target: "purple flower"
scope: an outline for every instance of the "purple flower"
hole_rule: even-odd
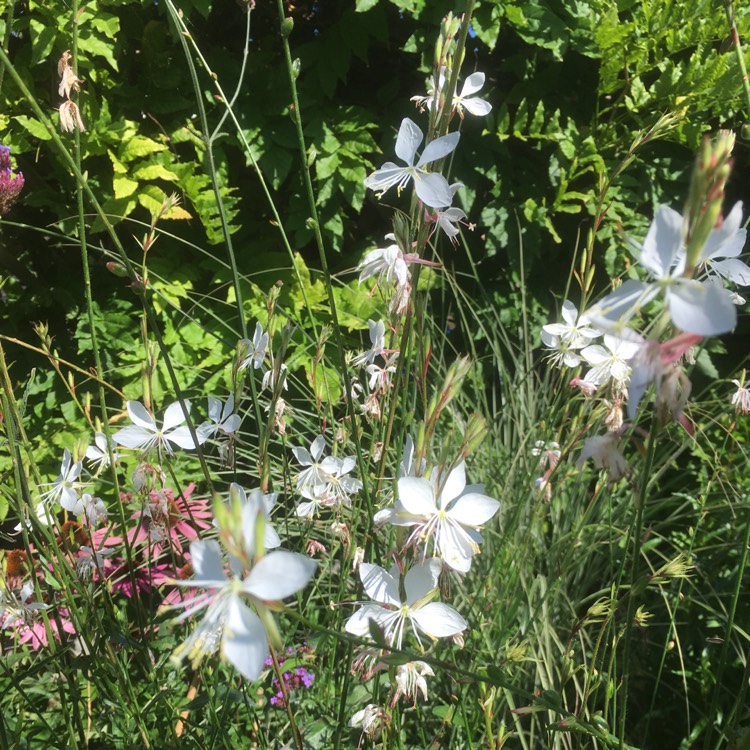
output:
[[[4,146],[0,146],[0,215],[6,214],[16,201],[24,185],[24,178],[22,172],[17,172],[13,174],[10,161],[10,149]]]

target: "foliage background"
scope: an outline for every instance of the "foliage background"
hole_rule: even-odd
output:
[[[605,0],[488,2],[479,2],[463,71],[483,70],[494,112],[483,123],[466,119],[452,171],[463,180],[462,202],[476,228],[468,237],[471,255],[447,249],[445,264],[459,275],[476,317],[460,315],[445,350],[478,354],[485,401],[502,400],[514,378],[512,352],[524,345],[524,325],[536,330],[558,308],[588,232],[595,232],[595,287],[600,291],[628,265],[618,228],[641,237],[657,204],[679,207],[687,193],[692,157],[703,136],[720,128],[739,130],[748,122],[741,78],[723,7],[718,2]],[[208,75],[199,66],[194,80],[164,2],[99,0],[80,6],[77,73],[84,81],[79,99],[88,132],[81,139],[81,159],[92,187],[125,239],[144,234],[153,210],[174,190],[182,199],[149,258],[161,323],[180,383],[189,394],[216,384],[239,327],[199,102],[212,129],[225,112]],[[355,293],[351,272],[367,249],[381,244],[390,211],[364,190],[362,179],[391,149],[400,118],[415,114],[409,98],[424,91],[438,22],[455,4],[441,0],[329,0],[285,4],[295,23],[290,42],[301,66],[297,84],[322,221],[345,323],[355,343],[376,303]],[[304,327],[305,294],[321,324],[329,320],[302,192],[288,86],[273,3],[259,3],[253,14],[245,78],[233,108],[289,233],[296,270],[235,130],[226,121],[210,147],[244,286],[247,319],[262,316],[268,289],[282,281],[281,306]],[[74,179],[49,146],[49,136],[5,71],[0,89],[0,141],[11,149],[26,182],[23,198],[0,226],[2,333],[36,346],[34,322],[46,322],[58,356],[89,367],[91,340],[84,323]],[[92,214],[89,225],[93,282],[108,381],[131,399],[141,394],[140,301],[123,280],[108,271],[112,244]],[[14,65],[50,115],[58,105],[56,64],[71,42],[71,16],[57,1],[3,3],[0,31]],[[26,429],[37,450],[38,464],[51,463],[88,430],[64,381],[51,371],[43,354],[18,346],[12,349],[12,377],[28,400]],[[646,746],[678,747],[682,732],[669,729],[682,708],[669,703],[670,691],[689,694],[686,703],[707,706],[713,656],[705,641],[712,621],[696,597],[681,613],[691,627],[683,638],[696,670],[665,679],[655,715],[651,692],[644,704]],[[243,61],[244,4],[186,0],[178,4],[194,40],[226,91],[232,91]],[[722,486],[722,474],[745,460],[744,453],[727,452],[715,474],[682,455],[664,481],[665,502],[650,522],[680,549],[683,513],[703,513],[712,497],[691,495],[691,486]],[[711,537],[733,521],[724,493],[693,546],[706,549],[701,568],[730,574],[737,564],[736,546],[712,546]],[[744,362],[748,332],[744,315],[727,351],[712,352],[719,372],[727,375]],[[545,433],[544,399],[527,416],[528,435],[519,429],[506,434],[509,456]],[[739,139],[727,203],[747,199],[748,143]],[[313,349],[301,330],[294,335],[300,351],[289,367],[301,378],[311,379]],[[438,288],[429,300],[437,331],[461,304]],[[646,132],[665,114],[675,125],[640,146],[620,171],[638,132]],[[724,422],[705,426],[709,443],[730,428],[738,445],[746,441],[746,428]],[[502,490],[504,468],[489,457],[487,482]],[[750,31],[750,9],[736,7],[736,24],[743,39]],[[698,392],[710,384],[713,364],[704,362],[695,373]],[[158,402],[170,390],[160,362],[154,395]],[[740,671],[727,673],[726,701],[740,689]],[[74,393],[83,401],[94,385],[78,373]],[[536,562],[556,575],[547,541]],[[11,462],[2,455],[0,484],[10,483]],[[664,622],[654,628],[654,643],[669,635]],[[598,584],[580,581],[582,600]],[[602,224],[593,223],[600,205],[607,208]],[[113,395],[110,407],[120,413],[124,402]],[[496,346],[500,326],[507,336],[504,347]],[[735,486],[730,494],[742,497],[747,487]],[[528,320],[521,320],[521,291]]]

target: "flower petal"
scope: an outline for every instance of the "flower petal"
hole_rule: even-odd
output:
[[[741,260],[732,257],[724,260],[717,260],[711,261],[711,267],[718,274],[736,284],[742,286],[746,286],[750,285],[750,268]]]
[[[451,501],[458,497],[464,490],[466,486],[465,461],[463,461],[451,471],[446,480],[440,495],[438,504],[441,509],[445,509]]]
[[[227,614],[222,642],[222,655],[248,680],[257,680],[265,667],[265,660],[269,653],[268,639],[264,628],[258,616],[253,612],[237,597],[233,595],[227,606]]]
[[[425,148],[416,166],[421,167],[432,162],[443,158],[455,150],[460,138],[460,132],[455,131],[447,135],[442,136],[430,142]],[[450,205],[450,201],[442,205]]]
[[[397,607],[401,605],[399,594],[399,583],[397,577],[386,571],[381,567],[377,565],[368,563],[362,563],[359,570],[359,574],[366,593],[372,600],[384,604],[389,604]]]
[[[448,605],[438,602],[432,602],[411,613],[412,618],[422,631],[434,638],[451,636],[466,629],[468,625],[462,616]]]
[[[186,585],[198,585],[206,587],[223,587],[227,582],[219,543],[214,540],[201,540],[190,543],[190,550],[192,566],[196,576],[189,581]]]
[[[670,314],[675,325],[682,331],[703,336],[710,336],[728,332],[735,328],[737,320],[736,308],[728,292],[718,284],[684,279],[670,287],[669,302]]]
[[[163,422],[162,431],[164,433],[184,423],[190,410],[190,402],[187,400],[184,401],[185,409],[184,413],[180,403],[176,402],[172,404],[165,410]]]
[[[487,101],[477,97],[474,97],[463,100],[461,103],[464,109],[476,116],[486,116],[492,111],[492,105]]]
[[[669,276],[671,267],[682,247],[683,217],[676,211],[667,206],[660,206],[657,210],[644,241],[639,260],[655,277],[660,279]]]
[[[440,560],[437,558],[433,558],[414,565],[407,571],[404,581],[404,586],[407,604],[411,605],[427,595],[437,587],[438,580],[442,567]]]
[[[140,402],[136,401],[127,401],[127,410],[130,418],[133,423],[151,432],[156,432],[156,425],[152,416]]]
[[[462,496],[455,502],[447,512],[447,515],[462,525],[478,527],[485,523],[496,514],[500,507],[500,503],[486,495],[475,493],[470,493]]]
[[[303,588],[309,581],[314,573],[317,566],[314,561],[300,554],[284,551],[274,551],[262,558],[255,565],[246,579],[243,583],[243,589],[257,598],[268,601],[279,601],[294,594]]]
[[[366,604],[351,616],[345,623],[345,630],[353,635],[362,636],[369,636],[369,621],[373,620],[382,626],[383,622],[388,620],[392,612],[378,605],[370,604]]]
[[[453,198],[448,181],[441,174],[435,173],[416,172],[414,176],[415,180],[415,190],[420,200],[426,205],[433,208],[440,208],[450,206]]]
[[[113,434],[112,438],[114,442],[125,447],[133,449],[139,449],[144,447],[152,441],[155,436],[155,432],[141,426],[131,425],[120,430]]]
[[[398,495],[399,501],[404,510],[411,515],[419,517],[429,518],[437,512],[434,490],[430,482],[422,478],[410,477],[403,477],[398,480]]]
[[[410,118],[404,118],[401,124],[396,142],[395,151],[398,157],[411,167],[413,165],[416,152],[424,137],[420,128]]]
[[[482,72],[475,72],[467,77],[465,80],[460,93],[462,99],[478,92],[483,86],[485,82],[485,74]]]

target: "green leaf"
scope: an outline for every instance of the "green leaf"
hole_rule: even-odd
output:
[[[19,115],[14,118],[22,127],[34,137],[45,141],[51,139],[51,135],[47,128],[40,122],[36,119],[23,115]]]
[[[119,157],[122,162],[130,162],[137,158],[146,156],[153,153],[167,150],[167,146],[157,142],[147,137],[139,135],[135,135],[120,147]]]
[[[114,195],[116,199],[126,198],[134,193],[137,189],[139,184],[137,181],[131,180],[125,177],[119,177],[115,176],[113,180]]]
[[[379,0],[356,0],[355,8],[356,12],[365,12],[372,9],[378,4]]]
[[[161,179],[173,182],[178,182],[179,178],[175,173],[160,164],[156,163],[154,164],[149,164],[139,167],[132,173],[132,177],[137,180],[152,180]]]

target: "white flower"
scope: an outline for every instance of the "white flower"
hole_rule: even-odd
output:
[[[619,435],[610,432],[604,435],[594,436],[586,439],[576,465],[580,469],[588,458],[592,458],[595,468],[608,472],[610,485],[615,483],[625,476],[629,475],[632,471],[625,458],[621,448]]]
[[[458,111],[459,115],[463,118],[463,108],[475,116],[485,116],[491,111],[492,105],[488,102],[478,97],[471,96],[481,90],[485,82],[485,74],[482,72],[475,72],[466,78],[460,93],[453,100],[453,108]]]
[[[461,135],[457,132],[440,137],[428,143],[415,166],[414,162],[416,153],[424,137],[422,132],[416,124],[408,118],[404,118],[400,127],[395,148],[396,154],[407,166],[402,167],[392,162],[387,162],[379,169],[367,177],[364,182],[366,186],[376,191],[381,195],[391,187],[398,186],[399,193],[413,178],[415,190],[419,199],[427,206],[438,208],[450,205],[452,197],[449,184],[441,174],[428,172],[423,168],[432,162],[442,159],[455,149]]]
[[[555,353],[549,357],[556,365],[562,363],[569,367],[576,367],[580,362],[580,357],[575,351],[583,348],[600,335],[600,331],[588,326],[589,319],[584,315],[579,316],[577,308],[568,299],[562,305],[562,317],[565,322],[545,325],[542,329],[541,337],[544,344]]]
[[[300,504],[295,511],[299,517],[308,517],[316,513],[318,509],[324,507],[351,506],[351,495],[356,494],[363,486],[361,481],[349,475],[356,465],[356,458],[351,456],[342,459],[337,457],[326,457],[319,465],[313,464],[301,474],[298,480],[298,490],[307,501]],[[303,486],[299,487],[299,482],[305,473],[310,471],[314,472],[304,479]],[[314,443],[312,448],[317,448]]]
[[[744,383],[744,371],[743,373],[743,377],[740,381],[735,379],[731,381],[737,387],[737,391],[733,395],[731,401],[732,405],[735,406],[736,412],[746,415],[750,412],[750,389]]]
[[[465,213],[462,209],[450,206],[425,212],[425,220],[429,222],[435,222],[450,240],[454,244],[458,243],[457,237],[459,234],[459,228],[454,225],[464,221],[467,217]],[[452,196],[464,185],[460,181],[450,185]]]
[[[205,610],[204,618],[187,639],[174,653],[174,658],[179,659],[186,653],[195,667],[205,654],[214,652],[220,645],[223,656],[247,679],[256,681],[262,672],[269,652],[269,638],[273,637],[263,624],[272,617],[268,605],[293,595],[308,583],[314,572],[317,563],[299,554],[283,551],[274,551],[258,560],[246,576],[227,576],[224,570],[220,546],[215,540],[191,542],[190,550],[195,577],[189,581],[174,581],[175,585],[202,588],[205,592],[171,607],[185,610],[177,621],[182,622],[200,611]]]
[[[170,442],[184,449],[194,449],[196,445],[187,427],[183,424],[187,418],[178,401],[174,403],[165,409],[163,424],[160,430],[156,425],[155,420],[139,401],[127,401],[127,409],[133,425],[118,431],[112,437],[117,444],[130,448],[143,450],[145,453],[156,446],[161,453],[162,447],[170,456],[173,452]],[[205,442],[205,437],[198,431],[197,436],[200,443]],[[185,400],[185,407],[189,413],[190,407],[190,402]]]
[[[240,364],[238,369],[243,370],[250,366],[258,370],[263,364],[269,341],[269,334],[263,331],[263,328],[260,322],[256,322],[256,327],[252,343],[247,339],[243,339],[239,342],[246,348],[247,354]]]
[[[408,700],[416,707],[419,693],[421,693],[425,701],[428,700],[426,676],[434,676],[434,672],[429,665],[422,661],[416,661],[398,665],[396,673],[396,677],[397,689],[391,701],[391,706],[394,706],[400,696],[404,696]]]
[[[47,505],[45,501],[41,501],[36,506],[34,512],[38,523],[48,526],[53,524],[55,520],[55,516],[51,509]],[[14,531],[20,532],[25,524],[25,528],[32,528],[32,521],[29,519],[22,522],[20,522],[14,527]]]
[[[82,462],[73,462],[71,454],[69,450],[65,447],[63,458],[61,465],[60,473],[52,484],[51,488],[41,495],[41,499],[49,504],[56,502],[68,504],[74,504],[78,499],[78,490],[83,486],[78,480],[82,470]]]
[[[256,533],[259,515],[263,523],[263,549],[274,549],[280,546],[281,542],[280,538],[270,522],[270,513],[276,503],[277,493],[264,494],[257,487],[246,493],[243,487],[236,483],[230,483],[230,496],[232,503],[228,506],[217,506],[218,513],[213,525],[219,526],[225,546],[239,557],[255,558],[256,548]],[[233,520],[224,521],[225,515],[228,519],[236,508],[237,515]]]
[[[100,431],[95,433],[94,445],[89,446],[86,450],[85,456],[90,461],[97,471],[99,471],[109,465],[110,459],[108,448],[106,435]],[[114,450],[112,454],[115,461],[120,457]]]
[[[466,78],[460,93],[453,98],[452,105],[453,111],[457,111],[463,120],[463,108],[475,116],[483,116],[489,114],[492,108],[491,104],[484,100],[471,95],[478,92],[483,87],[485,80],[485,74],[481,72],[475,72]],[[443,94],[448,70],[442,66],[438,77],[437,94],[433,83],[428,91],[428,96],[414,96],[411,100],[416,102],[420,110],[436,108],[440,98]]]
[[[262,390],[269,389],[273,392],[276,388],[275,375],[275,367],[272,366],[267,370],[263,376],[261,388]],[[279,376],[282,380],[282,385],[284,391],[288,390],[287,364],[281,363],[279,371]]]
[[[67,510],[76,516],[85,515],[88,524],[92,526],[97,524],[101,521],[106,521],[108,517],[108,512],[103,502],[100,498],[92,496],[90,493],[84,493],[80,498],[76,498],[75,502],[70,503],[63,499],[60,503],[63,509]]]
[[[405,629],[410,628],[421,647],[420,632],[432,639],[452,636],[463,631],[468,625],[459,613],[444,603],[429,601],[435,596],[438,579],[442,566],[440,560],[433,558],[411,566],[404,579],[405,601],[399,596],[399,572],[395,564],[389,572],[374,564],[363,563],[358,570],[367,596],[380,604],[366,604],[347,620],[345,627],[347,632],[360,636],[370,635],[369,621],[373,620],[383,631],[386,641],[401,650]]]
[[[208,411],[209,421],[203,423],[197,429],[198,434],[205,440],[209,439],[216,433],[220,431],[228,435],[235,433],[240,425],[241,419],[239,415],[234,413],[234,396],[231,392],[223,405],[219,399],[208,396]]]
[[[391,375],[396,372],[395,362],[398,356],[398,352],[394,352],[385,362],[383,365],[371,364],[367,365],[366,370],[368,377],[368,387],[371,392],[381,391],[385,391],[390,387]]]
[[[635,342],[624,340],[606,333],[603,338],[604,345],[589,345],[580,352],[581,357],[593,367],[585,374],[584,380],[597,386],[607,383],[613,379],[616,388],[620,390],[626,387],[630,376],[630,368],[626,361],[634,357],[639,348],[639,344]]]
[[[662,386],[665,374],[669,372],[670,366],[677,362],[691,347],[700,341],[703,337],[685,332],[663,343],[643,339],[640,335],[629,329],[624,329],[623,333],[631,340],[640,342],[637,353],[630,359],[631,373],[628,389],[628,402],[627,409],[629,419],[634,420],[637,414],[637,408],[647,388],[653,381],[656,385],[657,401],[661,398]]]
[[[352,365],[357,366],[372,364],[377,357],[383,355],[384,349],[385,324],[382,320],[376,321],[368,319],[369,336],[371,343],[370,349],[357,356],[352,359]]]
[[[713,229],[709,234],[702,252],[706,269],[740,286],[750,286],[750,268],[742,261],[737,258],[744,246],[746,240],[747,230],[741,227],[742,217],[742,202],[737,202],[718,229]]]
[[[383,728],[389,723],[389,718],[384,709],[375,704],[367,704],[364,708],[354,714],[347,725],[353,728],[362,728],[362,734],[375,741],[380,735]]]
[[[436,491],[437,472],[429,479],[405,476],[398,480],[398,498],[393,507],[376,514],[375,521],[379,526],[386,521],[394,525],[414,527],[407,544],[425,543],[432,538],[436,555],[454,570],[465,572],[470,569],[473,555],[478,553],[482,537],[478,529],[498,512],[500,505],[497,501],[477,491],[482,487],[466,486],[465,465],[462,461],[447,477],[438,495]]]
[[[599,325],[607,325],[607,321],[615,321],[622,327],[646,304],[663,292],[674,326],[685,332],[703,336],[725,333],[735,328],[737,313],[730,295],[720,284],[706,283],[684,277],[686,258],[683,243],[683,217],[671,208],[662,205],[657,211],[642,246],[636,249],[636,258],[655,280],[651,283],[629,279],[588,311],[589,317]],[[713,246],[707,242],[696,264],[702,263]]]
[[[356,270],[360,271],[359,279],[360,283],[369,277],[378,276],[378,283],[382,284],[384,280],[388,283],[394,283],[396,287],[405,287],[409,281],[410,274],[407,264],[407,258],[396,243],[384,248],[377,248],[368,252],[358,266]],[[387,239],[393,238],[393,234],[385,235]]]
[[[320,461],[325,445],[325,439],[321,434],[312,443],[309,451],[303,447],[293,447],[292,451],[299,464],[305,468],[297,475],[296,489],[301,492],[306,489],[313,490],[317,487],[325,486],[328,482],[328,468],[333,468],[334,464],[327,457]]]

